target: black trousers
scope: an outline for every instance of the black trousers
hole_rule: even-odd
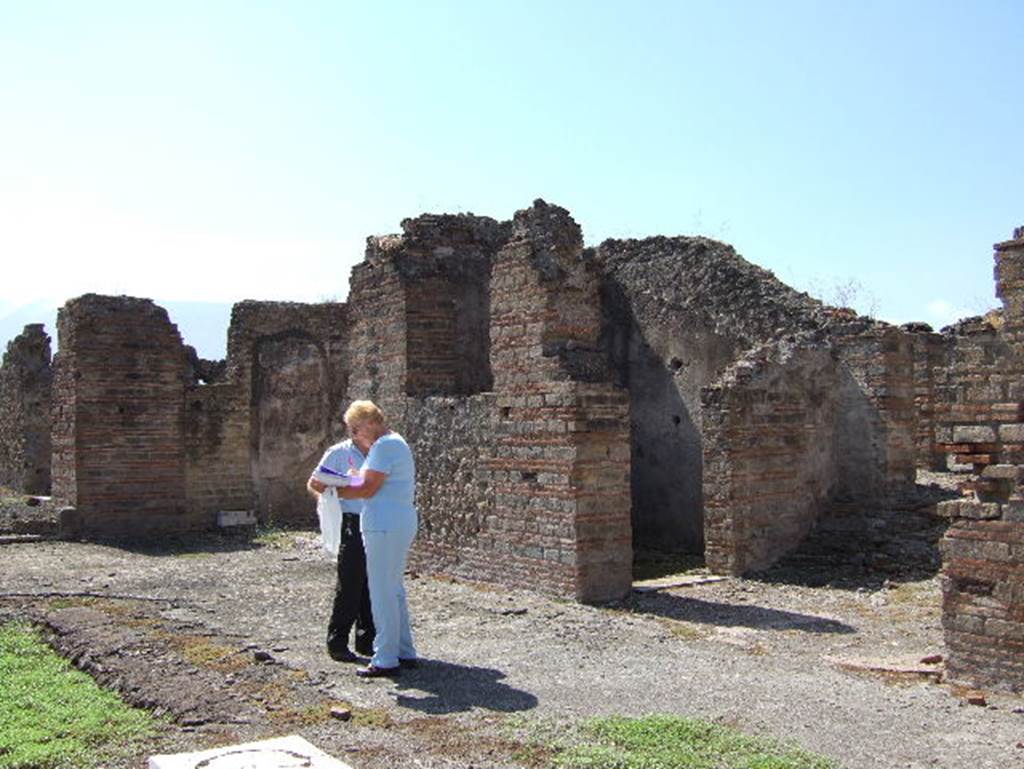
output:
[[[329,650],[340,651],[347,648],[350,632],[355,626],[356,634],[354,645],[356,652],[365,655],[372,655],[375,634],[366,571],[366,560],[360,528],[360,518],[357,514],[344,513],[342,519],[341,543],[337,565],[337,581],[331,616],[327,633],[327,645]]]

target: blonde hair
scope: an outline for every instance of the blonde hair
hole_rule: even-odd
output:
[[[357,400],[352,402],[345,412],[343,418],[346,425],[354,423],[376,423],[382,425],[384,424],[384,414],[376,404],[369,400]]]

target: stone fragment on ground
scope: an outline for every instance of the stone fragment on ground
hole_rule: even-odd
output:
[[[352,769],[348,765],[326,754],[298,735],[284,737],[221,747],[204,751],[150,756],[147,769],[290,769],[294,767],[307,767],[311,769]]]

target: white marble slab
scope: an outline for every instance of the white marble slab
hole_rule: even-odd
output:
[[[352,769],[348,765],[326,754],[298,735],[289,736],[229,746],[198,752],[158,755],[150,756],[147,769]]]

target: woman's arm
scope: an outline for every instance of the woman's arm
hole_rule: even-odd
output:
[[[338,495],[344,499],[365,499],[374,496],[379,490],[387,478],[387,474],[379,471],[366,469],[368,470],[363,471],[364,483],[358,486],[349,486],[339,487],[337,490]]]

